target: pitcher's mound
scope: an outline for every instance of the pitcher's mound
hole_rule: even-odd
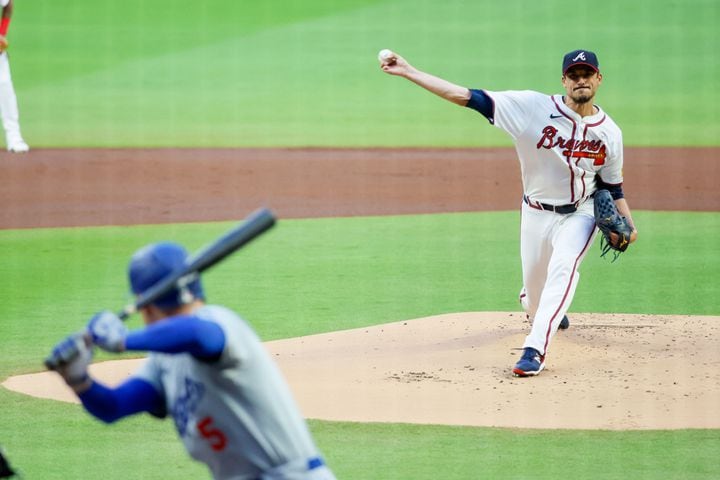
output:
[[[637,315],[572,314],[570,330],[557,332],[546,359],[546,369],[536,378],[517,378],[510,375],[530,326],[521,314],[502,312],[473,312],[435,316],[370,327],[270,342],[266,344],[283,371],[305,416],[310,418],[366,422],[397,422],[532,428],[623,429],[720,428],[720,369],[718,317]],[[53,372],[13,377],[3,383],[4,387],[43,397],[73,402],[74,397]],[[112,384],[126,377],[138,367],[139,359],[97,363],[90,368],[97,377]]]

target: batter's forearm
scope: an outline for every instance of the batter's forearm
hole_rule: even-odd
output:
[[[407,79],[427,90],[451,102],[461,106],[466,106],[470,98],[471,94],[469,89],[455,84],[430,74],[414,69],[404,75]]]
[[[139,378],[131,378],[116,388],[110,388],[98,382],[92,382],[89,388],[77,394],[85,409],[94,416],[106,423],[112,423],[124,417],[145,411],[157,415],[164,407],[164,400],[151,384]]]

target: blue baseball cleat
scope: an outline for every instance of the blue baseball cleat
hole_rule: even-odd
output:
[[[561,321],[558,328],[560,330],[565,330],[569,328],[570,324],[570,323],[568,318],[566,314]]]
[[[544,369],[544,356],[539,353],[538,351],[530,347],[526,347],[521,358],[517,363],[513,369],[514,374],[519,377],[525,377],[538,375]]]

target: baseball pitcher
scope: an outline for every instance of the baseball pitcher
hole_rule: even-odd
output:
[[[523,190],[521,213],[521,256],[523,283],[520,297],[522,305],[532,322],[532,327],[524,342],[522,356],[512,370],[515,375],[523,377],[537,375],[543,370],[549,344],[563,321],[568,325],[565,315],[572,301],[579,279],[579,267],[596,235],[596,222],[592,195],[598,190],[607,190],[629,229],[627,235],[615,234],[609,236],[613,248],[624,249],[638,237],[622,187],[623,146],[621,130],[601,108],[592,102],[603,80],[596,54],[587,50],[577,50],[564,55],[561,80],[565,94],[548,95],[532,91],[491,91],[465,88],[416,69],[403,58],[393,52],[383,50],[379,57],[381,69],[386,73],[402,77],[449,101],[478,111],[493,125],[502,129],[512,137],[521,166]]]

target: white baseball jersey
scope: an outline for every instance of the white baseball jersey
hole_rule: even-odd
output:
[[[530,201],[554,205],[563,205],[580,203],[593,194],[596,188],[595,174],[599,173],[602,180],[609,184],[622,184],[623,152],[621,130],[604,111],[598,107],[598,113],[591,116],[582,117],[565,105],[561,95],[550,96],[532,91],[511,91],[497,92],[485,91],[495,104],[493,123],[510,134],[514,141],[521,166],[524,192]]]
[[[543,356],[547,353],[548,346],[571,303],[579,280],[579,267],[594,239],[595,229],[592,195],[597,188],[596,173],[605,184],[622,185],[623,146],[621,130],[601,108],[594,115],[582,117],[565,105],[561,95],[550,96],[532,91],[485,92],[494,103],[493,116],[488,120],[510,134],[514,141],[521,166],[523,187],[526,200],[521,209],[521,256],[523,276],[522,304],[532,322],[532,327],[522,346],[534,348]],[[574,213],[562,214],[549,211],[540,204],[550,205],[555,207],[573,205],[578,208]]]
[[[280,372],[255,333],[248,324],[227,308],[215,306],[204,306],[192,313],[202,319],[218,324],[224,331],[226,342],[221,358],[217,362],[205,363],[188,354],[172,354],[152,353],[136,375],[152,384],[165,398],[167,412],[173,417],[177,431],[190,455],[197,460],[206,463],[216,479],[241,479],[276,478],[267,472],[278,471],[277,478],[315,478],[317,473],[308,473],[308,460],[318,457],[318,450]]]

